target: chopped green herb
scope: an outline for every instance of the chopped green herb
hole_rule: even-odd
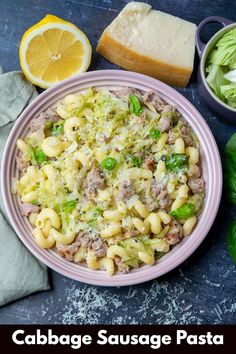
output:
[[[166,253],[167,252],[163,252],[157,251],[155,253],[155,260],[157,260],[164,256]]]
[[[158,140],[160,138],[161,134],[160,130],[156,129],[157,128],[152,128],[150,131],[150,137],[155,140]]]
[[[50,121],[46,121],[45,123],[45,127],[49,129],[52,127],[53,123]]]
[[[96,208],[93,213],[93,216],[96,217],[101,216],[103,214],[103,210],[100,208]]]
[[[30,158],[31,161],[35,162],[34,150],[30,145],[28,149],[28,150]]]
[[[142,164],[142,161],[141,157],[136,156],[132,156],[132,160],[131,158],[133,166],[138,167],[140,168]]]
[[[67,202],[62,205],[62,211],[66,213],[69,213],[70,212],[75,208],[76,204],[76,200],[72,200],[72,201]]]
[[[116,159],[112,158],[113,157],[109,157],[105,159],[101,162],[101,166],[103,169],[110,170],[114,169],[114,168],[117,164],[117,163]]]
[[[129,97],[130,99],[130,109],[131,113],[135,114],[136,116],[140,116],[143,111],[141,103],[138,97],[134,95],[130,95]]]
[[[93,228],[97,226],[97,218],[96,218],[89,220],[87,223]]]
[[[60,125],[56,124],[52,127],[52,135],[55,136],[59,135],[64,133],[64,127],[61,123]]]
[[[188,159],[186,155],[185,154],[177,153],[173,153],[173,154],[162,156],[161,158],[165,163],[167,170],[171,172],[177,173],[186,171],[188,167]]]

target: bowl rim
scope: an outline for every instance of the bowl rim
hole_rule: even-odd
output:
[[[207,235],[215,219],[220,204],[222,189],[222,169],[219,151],[212,133],[206,122],[196,109],[185,97],[175,90],[167,85],[157,80],[142,74],[119,70],[101,70],[99,71],[93,71],[77,75],[55,85],[38,96],[20,115],[11,131],[7,140],[3,154],[1,170],[1,185],[3,200],[11,223],[19,238],[35,257],[48,266],[58,272],[68,277],[81,282],[93,285],[108,286],[125,286],[142,283],[159,277],[167,273],[178,266],[188,258],[198,247]],[[153,266],[143,266],[137,270],[124,275],[117,274],[111,277],[107,276],[103,271],[93,271],[77,265],[71,266],[70,262],[66,261],[57,255],[52,256],[52,251],[47,251],[40,249],[23,228],[24,224],[17,219],[17,213],[13,206],[13,198],[9,181],[6,179],[12,165],[9,157],[13,148],[14,135],[18,136],[21,124],[31,115],[35,112],[41,113],[36,109],[50,100],[48,99],[53,99],[54,103],[59,99],[59,95],[66,90],[72,90],[73,86],[78,86],[85,83],[87,87],[91,87],[90,81],[98,81],[100,87],[102,82],[108,81],[112,83],[116,81],[118,86],[125,87],[129,86],[132,87],[144,86],[159,93],[170,101],[175,103],[178,110],[183,110],[188,117],[187,121],[194,123],[198,130],[197,135],[201,134],[200,145],[202,146],[201,138],[205,141],[204,148],[209,153],[206,157],[212,172],[210,175],[211,182],[208,187],[211,198],[207,198],[208,204],[204,207],[201,217],[206,223],[199,222],[191,237],[174,247],[165,260]],[[182,247],[182,252],[178,250]],[[70,93],[66,92],[64,96]],[[195,233],[197,237],[193,237]]]
[[[222,106],[232,112],[236,113],[236,108],[234,108],[228,105],[217,97],[206,82],[205,67],[205,63],[210,51],[215,43],[223,34],[227,32],[231,29],[235,27],[236,27],[236,23],[232,23],[232,24],[226,26],[222,28],[213,35],[206,44],[203,51],[202,55],[200,59],[200,71],[202,80],[205,87],[213,99]]]

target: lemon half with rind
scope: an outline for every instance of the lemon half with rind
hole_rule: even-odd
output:
[[[92,48],[88,39],[84,33],[74,25],[53,15],[47,15],[46,17],[26,31],[22,38],[19,49],[20,63],[22,69],[26,77],[34,84],[42,88],[47,88],[51,86],[55,83],[61,81],[78,73],[86,72],[91,62]]]

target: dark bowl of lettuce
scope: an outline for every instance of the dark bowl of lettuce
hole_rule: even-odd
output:
[[[231,123],[236,124],[236,23],[232,23],[232,21],[219,17],[210,17],[201,22],[197,29],[196,42],[198,52],[201,59],[198,74],[198,87],[201,95],[213,111],[222,119]],[[207,44],[202,43],[200,39],[200,32],[205,25],[210,22],[219,22],[224,26],[209,41]]]

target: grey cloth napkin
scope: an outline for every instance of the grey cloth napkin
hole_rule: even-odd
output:
[[[34,292],[42,290],[46,290],[50,288],[48,278],[47,268],[39,262],[36,259],[24,246],[19,239],[10,226],[3,203],[1,192],[0,195],[0,306],[24,296],[28,295]],[[24,75],[20,72],[11,72],[3,74],[0,66],[0,162],[2,158],[3,151],[6,141],[14,122],[26,106],[38,95],[34,86],[25,79]]]

